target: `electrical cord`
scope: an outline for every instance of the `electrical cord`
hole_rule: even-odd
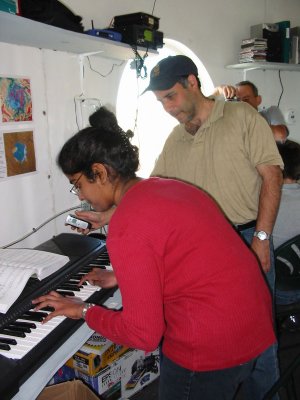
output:
[[[48,223],[50,222],[59,216],[65,213],[75,209],[81,208],[81,205],[77,205],[77,206],[69,208],[63,211],[56,214],[52,217],[48,219],[36,228],[32,228],[32,232],[29,233],[17,240],[6,245],[2,247],[0,248],[3,249],[4,249],[20,242],[32,235],[34,233],[35,233]]]
[[[281,87],[281,92],[278,102],[277,107],[279,107],[280,103],[284,90],[284,88],[282,82],[281,76],[281,72],[279,69],[278,73],[279,71],[279,80]]]
[[[156,0],[155,0],[153,4],[152,12],[152,16],[153,15],[156,4]]]
[[[106,77],[111,74],[115,67],[119,67],[123,65],[124,63],[124,61],[123,61],[120,63],[119,64],[113,63],[111,69],[105,74],[103,74],[92,67],[92,66],[89,56],[87,56],[87,59],[89,64],[90,70],[96,73],[102,77]]]

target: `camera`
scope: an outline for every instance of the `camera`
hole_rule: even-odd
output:
[[[82,229],[91,229],[91,227],[92,227],[90,223],[82,219],[81,219],[74,215],[70,214],[69,214],[66,219],[65,223],[74,227]]]

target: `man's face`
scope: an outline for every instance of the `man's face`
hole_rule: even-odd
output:
[[[185,123],[193,120],[196,115],[196,106],[195,97],[193,91],[189,85],[185,88],[182,84],[176,83],[173,87],[167,90],[153,91],[157,99],[163,106],[166,112],[175,118],[181,123]]]
[[[237,86],[236,89],[236,96],[238,100],[245,102],[249,104],[256,109],[258,109],[258,107],[261,102],[261,97],[259,96],[255,96],[251,87],[247,85],[242,85],[244,86]]]

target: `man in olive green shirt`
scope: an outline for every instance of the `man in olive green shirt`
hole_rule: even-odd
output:
[[[270,128],[267,123],[255,110],[245,103],[224,102],[206,98],[201,92],[196,65],[186,56],[170,56],[160,61],[151,71],[150,84],[146,90],[152,90],[167,112],[178,120],[181,125],[175,127],[167,140],[151,175],[155,175],[180,179],[198,186],[208,192],[218,203],[230,221],[234,224],[242,225],[250,223],[255,224],[256,232],[251,244],[261,263],[263,270],[267,273],[270,269],[271,263],[269,241],[269,236],[272,232],[279,204],[282,181],[282,160],[280,156]]]

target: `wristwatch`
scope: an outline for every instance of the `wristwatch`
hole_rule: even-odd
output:
[[[88,310],[89,309],[95,306],[95,304],[91,303],[85,303],[84,308],[83,308],[81,317],[85,320],[86,314]]]
[[[271,239],[270,238],[270,234],[269,234],[264,231],[255,231],[253,236],[258,238],[258,239],[262,241],[267,240]]]

